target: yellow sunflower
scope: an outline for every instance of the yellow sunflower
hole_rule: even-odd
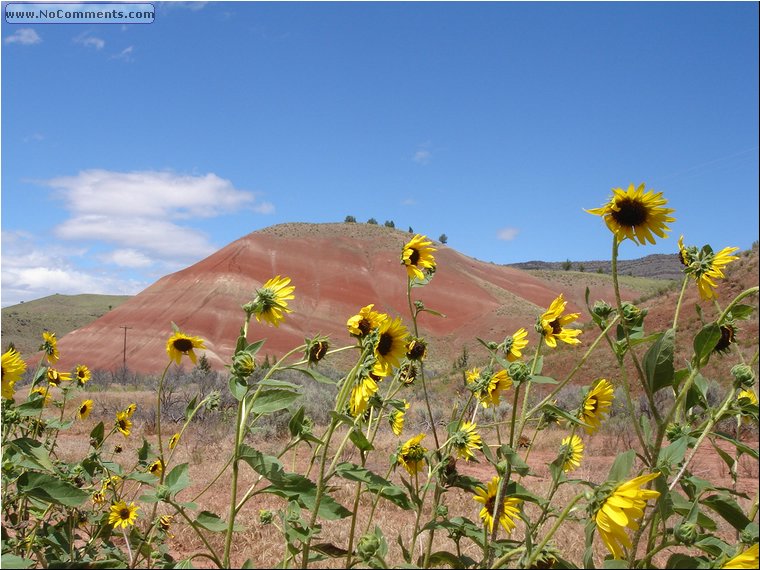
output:
[[[500,401],[500,396],[502,392],[508,389],[512,386],[512,380],[504,369],[494,373],[489,369],[481,369],[476,367],[466,372],[466,381],[469,388],[478,399],[484,408],[498,405]]]
[[[163,471],[163,465],[160,459],[156,459],[153,463],[150,464],[148,468],[148,472],[159,478]]]
[[[12,399],[15,392],[14,385],[23,375],[26,370],[26,364],[18,351],[14,348],[9,348],[6,352],[2,354],[1,360],[2,378],[2,397],[8,399]]]
[[[680,235],[678,242],[679,254],[679,259],[684,267],[689,267],[697,255],[696,248],[692,246],[688,246],[688,247],[684,245],[684,236]]]
[[[478,450],[482,450],[483,444],[481,436],[476,432],[477,424],[466,421],[462,423],[459,429],[451,438],[452,446],[456,451],[459,457],[464,458],[466,462],[475,457],[474,452]]]
[[[522,357],[522,350],[528,345],[527,332],[524,328],[521,328],[512,335],[507,337],[504,342],[504,351],[509,362],[514,362]]]
[[[404,425],[405,421],[405,416],[406,410],[408,410],[410,405],[405,399],[403,402],[403,409],[393,409],[390,413],[388,417],[389,422],[391,426],[392,431],[396,436],[400,436],[403,430]]]
[[[135,412],[137,408],[137,404],[135,403],[130,403],[123,411],[127,418],[131,418]]]
[[[258,322],[265,321],[276,327],[285,318],[283,313],[291,313],[287,301],[295,298],[293,292],[296,287],[289,285],[292,279],[278,275],[265,282],[261,288],[257,289],[253,301],[244,306],[244,310],[252,312],[255,315]]]
[[[432,242],[422,235],[417,234],[402,248],[401,263],[406,266],[407,274],[410,279],[414,279],[425,280],[425,275],[421,269],[434,270],[436,265],[434,257],[431,253],[437,250],[431,247]]]
[[[166,348],[170,361],[174,360],[177,365],[179,365],[183,354],[188,355],[194,365],[197,364],[197,357],[194,351],[196,348],[205,350],[204,340],[198,337],[187,335],[179,331],[175,331],[167,341]]]
[[[406,353],[406,339],[408,335],[408,331],[402,323],[401,318],[398,317],[394,319],[388,318],[382,321],[378,330],[378,340],[374,351],[376,362],[373,368],[373,373],[378,376],[383,377],[388,376],[392,371],[392,367],[396,367],[400,366],[400,359],[404,357]]]
[[[347,323],[347,327],[350,334],[361,338],[365,336],[380,325],[384,320],[388,318],[385,314],[373,311],[374,304],[370,304],[360,309],[358,314],[348,319]]]
[[[162,515],[158,521],[158,527],[165,533],[166,533],[169,538],[174,538],[174,535],[169,532],[173,521],[173,515]]]
[[[168,445],[170,450],[174,449],[178,443],[180,439],[180,433],[174,433],[169,440]]]
[[[564,459],[563,466],[562,465],[563,471],[568,472],[578,468],[582,459],[584,451],[584,445],[580,437],[574,434],[563,439],[561,443],[560,454]]]
[[[113,525],[114,529],[121,527],[125,529],[129,526],[134,525],[138,515],[137,512],[140,509],[132,501],[128,506],[125,501],[119,501],[111,506],[108,523]]]
[[[752,390],[745,390],[740,391],[737,396],[737,401],[738,399],[740,405],[743,399],[748,401],[750,405],[758,405],[758,398]],[[747,416],[742,416],[741,420],[744,425],[748,424],[752,421],[751,418]]]
[[[43,407],[49,404],[52,398],[49,391],[49,387],[38,386],[31,390],[30,394],[37,394],[44,398]]]
[[[88,399],[83,401],[79,408],[77,413],[77,417],[82,420],[86,419],[89,415],[94,407],[94,403],[92,399]]]
[[[612,493],[605,499],[595,516],[596,525],[603,542],[616,559],[624,558],[623,547],[632,548],[631,542],[625,531],[626,527],[636,531],[639,527],[639,522],[642,517],[646,502],[650,499],[657,499],[661,493],[657,491],[639,488],[644,484],[658,477],[660,473],[656,472],[637,477],[616,487]]]
[[[75,370],[75,374],[78,386],[82,386],[88,382],[91,378],[91,372],[87,366],[83,365],[78,365]]]
[[[57,340],[54,332],[46,331],[42,333],[43,341],[42,345],[40,346],[40,350],[44,351],[47,359],[50,364],[55,364],[60,357],[57,345]]]
[[[703,300],[710,300],[717,297],[716,291],[717,285],[714,281],[725,277],[723,270],[727,264],[738,259],[738,256],[730,255],[739,249],[738,247],[726,247],[716,254],[711,255],[707,254],[700,264],[700,267],[692,274],[696,280],[698,289],[700,296]]]
[[[556,348],[558,339],[570,345],[580,344],[581,341],[577,338],[582,332],[580,329],[568,329],[564,327],[581,317],[579,313],[571,313],[563,316],[567,303],[561,293],[551,304],[547,311],[540,316],[536,329],[544,338],[546,345],[552,348]]]
[[[612,233],[621,241],[627,238],[640,245],[645,245],[647,241],[654,245],[653,233],[662,238],[666,238],[670,229],[667,224],[676,220],[669,215],[675,210],[664,207],[668,201],[662,197],[662,193],[645,192],[645,185],[641,184],[637,189],[632,183],[626,191],[621,188],[613,188],[613,194],[608,203],[600,208],[585,210],[589,213],[601,216]]]
[[[355,418],[366,410],[370,398],[377,392],[378,388],[377,384],[371,376],[365,376],[353,387],[350,399],[350,412]]]
[[[116,422],[115,420],[116,429],[120,432],[126,437],[130,436],[132,426],[132,422],[126,412],[120,412],[116,414]]]
[[[425,460],[425,454],[428,450],[420,443],[426,434],[420,434],[410,439],[403,444],[397,454],[397,463],[403,466],[410,475],[414,475],[420,472],[424,468]]]
[[[477,488],[473,499],[483,505],[480,511],[480,516],[489,532],[493,532],[494,522],[493,517],[496,504],[496,497],[501,478],[495,475],[485,488],[481,486]],[[498,521],[504,529],[509,535],[516,527],[515,519],[520,519],[519,506],[522,500],[512,497],[505,497],[503,501],[503,509]]]
[[[757,541],[754,544],[742,552],[738,554],[726,562],[722,567],[724,569],[757,569],[759,560],[759,547]]]
[[[579,415],[579,419],[590,426],[584,428],[589,435],[595,433],[604,419],[605,414],[608,414],[614,398],[614,388],[610,382],[605,379],[600,379],[591,388],[585,398],[580,408]]]
[[[62,381],[71,381],[71,373],[65,372],[60,372],[52,367],[48,367],[46,376],[48,381],[51,386],[59,387]]]

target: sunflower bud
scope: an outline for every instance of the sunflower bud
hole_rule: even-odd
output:
[[[666,427],[666,431],[665,433],[668,441],[672,442],[682,437],[689,435],[689,430],[687,426],[675,423],[671,423]]]
[[[508,374],[516,386],[531,379],[530,367],[527,364],[521,361],[513,362],[509,367]]]
[[[243,378],[248,378],[254,371],[256,366],[255,359],[249,352],[240,352],[233,357],[232,371],[234,375]]]
[[[369,533],[362,536],[359,541],[357,547],[357,554],[361,560],[368,563],[380,549],[380,540],[374,533],[370,534]]]
[[[449,511],[447,506],[442,504],[439,504],[436,508],[436,516],[442,518],[447,519]]]
[[[674,530],[674,537],[680,542],[685,545],[690,545],[697,541],[699,537],[699,529],[697,524],[692,522],[682,521],[677,524]]]
[[[271,510],[265,509],[261,509],[259,512],[259,518],[260,524],[264,525],[268,525],[272,523],[274,519],[274,514]]]
[[[730,370],[735,379],[734,384],[735,388],[743,388],[748,389],[755,385],[755,375],[751,367],[744,364],[737,364]]]
[[[603,320],[607,320],[614,312],[614,308],[605,301],[601,300],[595,302],[592,309],[592,313],[596,316]]]

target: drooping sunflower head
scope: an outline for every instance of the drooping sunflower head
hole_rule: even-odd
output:
[[[88,399],[83,401],[79,408],[77,412],[77,417],[82,420],[86,419],[89,415],[94,407],[94,403],[92,399]]]
[[[456,451],[458,456],[468,461],[475,457],[474,452],[478,450],[482,450],[483,444],[481,436],[476,432],[477,424],[472,422],[464,421],[459,428],[451,437],[452,448]]]
[[[288,307],[287,301],[295,299],[293,294],[295,287],[290,285],[291,278],[278,275],[268,280],[261,288],[256,290],[255,295],[252,301],[243,306],[244,310],[249,314],[253,314],[260,323],[263,320],[276,327],[285,318],[283,313],[289,313],[293,312]]]
[[[727,247],[715,254],[709,245],[705,245],[698,253],[690,266],[686,270],[696,280],[697,286],[700,296],[703,300],[711,300],[717,297],[717,285],[715,280],[721,280],[725,278],[724,269],[729,263],[738,259],[738,256],[731,255],[739,249],[736,247]]]
[[[601,216],[610,230],[616,237],[619,242],[627,238],[638,244],[655,243],[654,234],[661,238],[666,238],[670,229],[667,224],[676,220],[669,215],[675,210],[664,207],[668,201],[663,198],[661,192],[655,193],[651,190],[645,192],[645,184],[635,187],[632,183],[626,191],[621,188],[613,188],[613,194],[608,203],[600,208],[585,210],[589,213]]]
[[[116,429],[126,437],[130,435],[132,426],[132,422],[126,412],[118,412],[116,415],[115,425]]]
[[[358,314],[348,319],[347,324],[348,331],[352,335],[362,338],[378,327],[388,317],[385,314],[373,311],[374,304],[370,304],[360,309]]]
[[[555,298],[548,309],[540,316],[536,325],[536,331],[543,336],[546,345],[552,348],[556,348],[558,339],[570,345],[580,344],[581,341],[577,338],[582,332],[580,329],[570,329],[565,327],[579,318],[581,314],[575,313],[563,314],[565,310],[567,303],[564,299],[562,294]]]
[[[378,332],[378,338],[374,352],[376,362],[373,369],[373,373],[380,377],[384,377],[390,375],[392,371],[392,367],[396,367],[400,366],[400,360],[406,355],[406,341],[408,334],[407,328],[403,325],[400,316],[394,319],[387,318],[381,323]]]
[[[174,433],[169,440],[168,445],[170,450],[173,450],[177,445],[180,439],[180,433]]]
[[[522,350],[528,345],[527,332],[524,328],[521,328],[512,335],[506,337],[503,344],[503,350],[509,363],[520,359],[522,356]]]
[[[512,380],[506,370],[501,370],[494,372],[489,368],[481,369],[476,367],[466,372],[467,387],[471,390],[484,408],[498,405],[500,401],[500,394],[512,386]]]
[[[71,373],[61,372],[51,367],[48,367],[46,376],[48,381],[49,385],[58,387],[64,381],[71,381]]]
[[[373,378],[369,375],[360,379],[353,387],[349,403],[351,416],[356,417],[364,413],[368,406],[370,398],[377,392],[378,388],[377,384]]]
[[[43,406],[47,406],[50,402],[52,398],[50,392],[49,387],[37,386],[31,390],[30,395],[34,394],[38,395],[44,399]]]
[[[694,260],[696,259],[697,255],[697,251],[696,247],[692,246],[684,246],[684,236],[680,235],[678,242],[679,254],[679,259],[681,263],[684,267],[689,267]]]
[[[113,525],[114,529],[121,527],[125,529],[129,526],[133,526],[135,523],[138,515],[137,512],[140,509],[132,501],[129,505],[124,501],[119,501],[111,506],[109,516],[109,524]]]
[[[403,246],[401,257],[401,264],[406,266],[407,275],[411,279],[425,280],[425,275],[422,270],[434,270],[436,266],[435,260],[432,254],[436,249],[431,247],[432,241],[428,240],[426,236],[416,234],[412,239]]]
[[[589,435],[595,433],[610,410],[614,396],[614,388],[608,380],[604,379],[599,379],[591,388],[581,404],[578,417],[582,421],[591,427],[583,427]]]
[[[406,386],[412,385],[416,379],[418,375],[418,369],[417,365],[413,362],[406,362],[399,368],[397,373],[399,381]]]
[[[87,366],[83,365],[78,365],[75,370],[75,375],[78,386],[83,386],[90,380],[91,376],[91,372]]]
[[[167,341],[166,348],[170,361],[172,360],[179,366],[183,354],[189,356],[193,364],[197,364],[197,357],[194,351],[195,348],[205,350],[204,340],[198,337],[188,335],[176,330]]]
[[[566,472],[571,471],[579,467],[584,453],[584,445],[580,437],[574,434],[567,437],[562,440],[560,450],[560,455],[563,459],[562,469]]]
[[[127,416],[125,417],[131,418],[135,412],[137,408],[137,404],[135,403],[130,403],[123,411],[123,413]]]
[[[156,459],[155,461],[151,463],[148,467],[148,472],[157,477],[160,477],[163,471],[163,465],[160,459]]]
[[[174,538],[174,535],[170,533],[171,526],[173,522],[173,515],[162,515],[158,520],[158,528],[163,532],[170,538]]]
[[[405,442],[400,448],[397,453],[397,464],[402,465],[409,474],[413,476],[418,473],[424,468],[425,461],[425,454],[428,450],[420,443],[427,434],[419,434]]]
[[[311,366],[315,365],[321,361],[326,355],[329,348],[329,343],[328,338],[320,335],[318,335],[311,339],[306,339],[305,359],[310,367]]]
[[[43,341],[42,345],[40,346],[40,350],[44,352],[49,363],[54,365],[60,357],[59,351],[57,345],[57,341],[55,333],[46,331],[42,333]]]
[[[479,515],[485,526],[489,532],[493,532],[494,522],[494,515],[498,490],[501,480],[499,476],[494,476],[490,482],[484,487],[478,487],[473,499],[483,505]],[[519,509],[521,502],[519,499],[512,497],[505,497],[503,501],[503,509],[498,521],[504,529],[509,535],[516,527],[515,520],[521,519]]]
[[[405,419],[405,414],[409,407],[409,403],[405,400],[403,400],[401,408],[393,408],[389,414],[388,418],[392,431],[396,436],[400,436],[403,430]]]
[[[725,322],[719,326],[721,336],[713,350],[713,352],[720,354],[725,354],[729,352],[731,345],[736,342],[736,328],[734,324],[730,322]]]
[[[10,348],[1,356],[2,366],[2,397],[8,399],[12,399],[15,392],[14,385],[23,375],[26,370],[26,364],[18,351],[14,348]]]
[[[409,339],[408,344],[407,342],[406,357],[410,360],[420,361],[424,360],[427,354],[427,342],[423,339],[414,337]]]
[[[657,499],[661,494],[657,491],[639,488],[650,481],[657,478],[660,474],[657,472],[637,477],[617,486],[602,503],[595,515],[597,529],[605,545],[616,560],[624,558],[623,547],[628,548],[633,547],[630,539],[625,531],[626,527],[633,530],[637,530],[648,500]]]

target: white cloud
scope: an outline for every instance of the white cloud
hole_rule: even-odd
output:
[[[97,50],[101,49],[105,46],[105,42],[103,39],[92,36],[89,35],[89,32],[85,32],[74,38],[74,42],[80,44],[84,45],[86,47],[93,47]]]
[[[148,256],[137,250],[128,248],[129,249],[119,249],[97,256],[102,262],[117,265],[122,267],[137,268],[148,267],[154,263]]]
[[[120,59],[129,62],[133,61],[132,56],[134,50],[134,46],[129,46],[117,54],[112,56],[112,59]]]
[[[413,198],[407,198],[403,200],[402,200],[401,204],[405,206],[413,206],[417,204],[417,200]]]
[[[4,41],[6,44],[17,43],[24,45],[33,45],[41,42],[42,40],[40,36],[36,33],[34,29],[28,28],[19,29],[11,35],[6,37]]]
[[[510,241],[516,238],[519,232],[519,229],[511,227],[506,227],[498,230],[497,235],[498,239],[506,241]]]
[[[22,139],[24,143],[35,142],[40,142],[44,140],[45,140],[45,136],[43,134],[39,133],[33,133],[33,134],[26,136]]]
[[[432,157],[432,153],[426,149],[418,149],[413,156],[413,160],[419,164],[426,165],[428,164]]]

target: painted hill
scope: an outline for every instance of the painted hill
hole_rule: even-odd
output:
[[[183,332],[205,338],[209,362],[219,370],[228,362],[244,317],[241,307],[265,281],[276,274],[291,276],[297,298],[289,305],[295,310],[278,329],[252,323],[249,340],[267,338],[264,352],[281,355],[315,333],[331,335],[335,347],[352,342],[345,329],[346,320],[366,304],[375,303],[375,309],[408,319],[405,270],[399,263],[401,247],[411,237],[408,233],[385,227],[363,224],[314,224],[298,223],[274,226],[248,234],[188,268],[166,276],[100,318],[60,339],[61,370],[83,362],[93,369],[113,370],[121,366],[125,356],[128,368],[143,373],[161,372],[167,363],[165,344],[174,321]],[[439,268],[431,284],[413,292],[426,306],[446,314],[446,319],[423,313],[419,331],[431,341],[431,355],[451,362],[460,353],[463,341],[471,345],[475,337],[501,339],[518,328],[532,326],[537,315],[562,291],[572,311],[582,312],[585,281],[592,282],[592,297],[612,298],[610,281],[592,273],[578,281],[574,287],[541,279],[518,269],[475,260],[439,243],[435,256]],[[630,288],[623,295],[632,300],[640,295]],[[124,330],[127,338],[124,352]]]

